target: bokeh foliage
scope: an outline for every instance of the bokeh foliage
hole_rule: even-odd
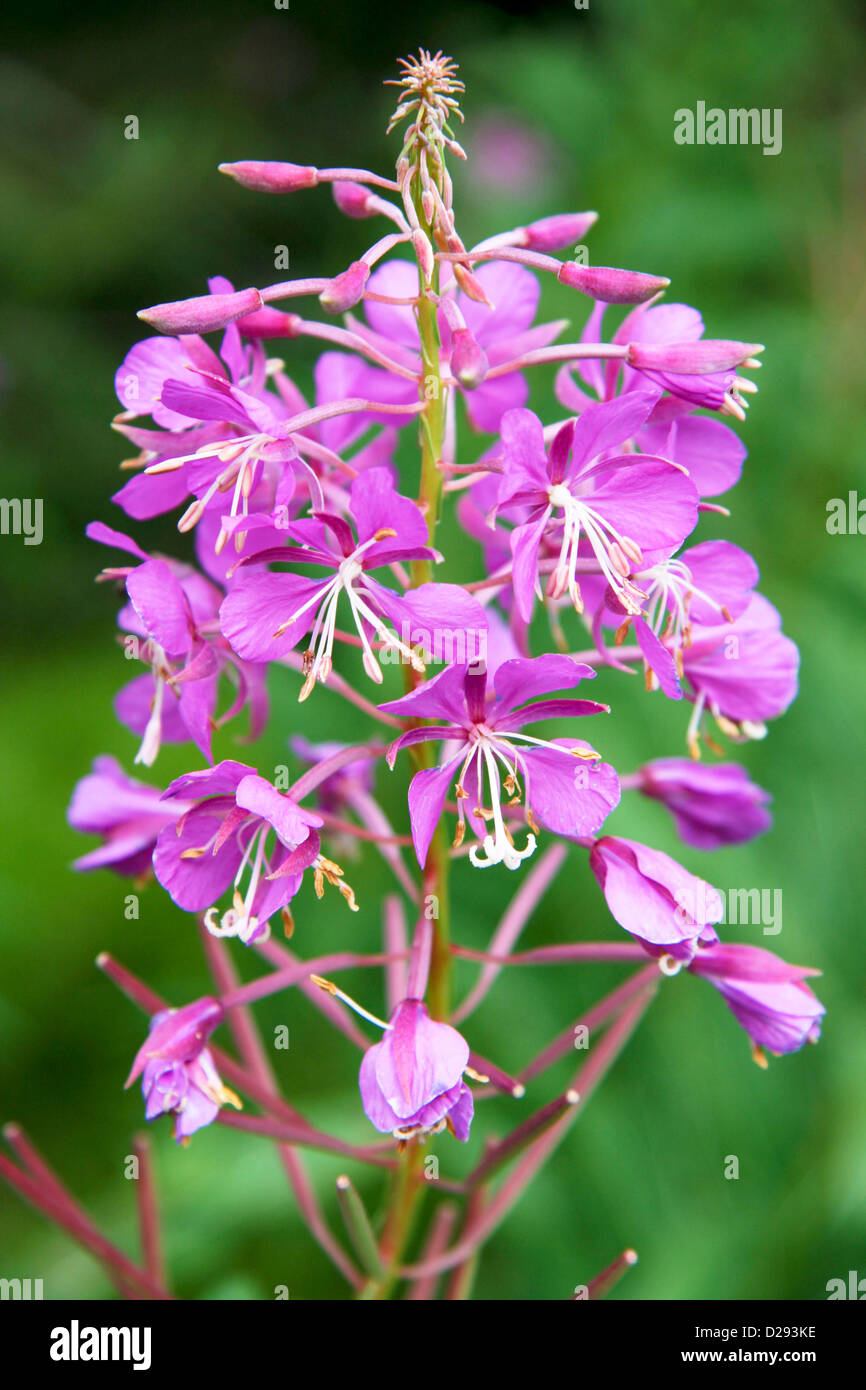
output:
[[[758,1071],[737,1026],[708,985],[688,978],[667,983],[631,1048],[484,1257],[476,1292],[491,1299],[563,1298],[629,1244],[642,1256],[617,1298],[823,1298],[827,1279],[866,1268],[866,1053],[863,820],[865,539],[826,534],[826,500],[865,488],[862,437],[864,137],[862,12],[853,3],[591,0],[590,8],[444,3],[425,18],[394,5],[212,0],[205,9],[172,2],[138,7],[42,5],[9,18],[0,78],[1,495],[43,497],[46,535],[40,548],[0,539],[4,597],[0,1041],[3,1117],[20,1119],[117,1241],[134,1241],[133,1200],[121,1171],[140,1117],[139,1096],[119,1089],[143,1020],[92,967],[97,951],[108,948],[177,1003],[209,988],[192,924],[154,887],[143,895],[140,921],[123,919],[124,883],[107,873],[78,878],[67,867],[82,845],[64,823],[70,789],[100,751],[131,764],[135,743],[111,716],[112,694],[130,672],[113,640],[115,598],[91,579],[102,558],[81,534],[88,519],[124,520],[108,500],[124,445],[110,430],[113,370],[136,335],[138,306],[203,291],[206,274],[223,273],[240,286],[272,280],[274,245],[289,246],[292,275],[337,271],[357,255],[367,229],[339,218],[325,189],[281,201],[248,194],[215,175],[218,161],[255,157],[387,167],[383,130],[390,97],[379,85],[398,55],[422,43],[454,53],[468,82],[466,142],[511,123],[537,141],[534,164],[497,182],[484,162],[459,174],[460,230],[470,240],[559,209],[597,207],[592,259],[669,274],[674,297],[701,307],[710,333],[766,343],[760,395],[742,432],[751,453],[728,522],[704,526],[757,552],[763,587],[804,652],[801,699],[744,761],[775,797],[775,830],[753,846],[712,856],[680,851],[662,809],[626,802],[610,825],[671,852],[720,887],[783,888],[782,935],[740,934],[826,972],[817,988],[829,1011],[822,1045]],[[295,1297],[335,1297],[342,1287],[298,1223],[268,1143],[214,1128],[178,1152],[163,1123],[153,1131],[177,1291],[191,1298],[268,1298],[280,1283]],[[473,1046],[515,1069],[620,973],[588,969],[507,972],[470,1025]],[[362,1140],[368,1131],[355,1092],[356,1054],[299,997],[263,1006],[264,1030],[287,1021],[293,1045],[276,1060],[291,1097],[317,1122]],[[101,1271],[2,1188],[2,1275],[44,1277],[47,1297],[108,1297]],[[681,749],[684,712],[611,672],[593,691],[616,710],[591,736],[621,769]],[[775,159],[754,147],[682,148],[673,143],[673,110],[697,102],[783,110],[784,147]],[[376,948],[385,872],[372,860],[351,868],[363,912],[350,918],[334,894],[319,905],[305,889],[296,914],[304,954],[343,944]],[[527,943],[617,934],[577,852],[527,932]],[[257,756],[262,769],[286,761],[285,734],[332,737],[340,704],[322,691],[299,713],[290,678],[274,684],[275,721]],[[457,868],[455,936],[481,947],[515,880],[472,872]],[[450,578],[471,578],[478,557],[452,530]],[[581,321],[583,300],[545,286],[544,310]],[[514,1123],[513,1104],[489,1100],[475,1135]],[[178,541],[168,520],[137,531],[144,544],[172,551]],[[287,345],[288,370],[308,389],[312,357]],[[555,413],[550,373],[536,378],[535,408]],[[540,1105],[569,1075],[563,1067],[523,1102]],[[167,749],[152,780],[180,772],[186,754]],[[388,808],[399,817],[402,782],[382,777]],[[310,1164],[324,1187],[338,1167],[319,1155]],[[140,139],[123,139],[125,115],[139,116]],[[740,1156],[739,1181],[722,1177],[729,1154]],[[225,735],[219,755],[246,755]],[[361,1176],[373,1205],[379,1188]]]

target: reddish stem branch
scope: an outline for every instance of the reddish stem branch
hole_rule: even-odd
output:
[[[138,1161],[138,1173],[135,1185],[142,1257],[145,1270],[153,1282],[167,1288],[158,1202],[155,1185],[150,1143],[145,1135],[136,1135],[132,1148]]]

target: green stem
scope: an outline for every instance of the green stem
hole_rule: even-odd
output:
[[[422,360],[420,398],[425,407],[419,418],[419,440],[422,464],[417,502],[427,520],[429,543],[433,543],[441,508],[443,476],[439,466],[445,435],[445,414],[440,364],[440,343],[435,303],[425,294],[423,273],[419,265],[419,279],[422,289],[416,309]],[[392,1177],[379,1253],[386,1270],[381,1277],[369,1279],[357,1296],[363,1300],[383,1300],[391,1295],[409,1238],[423,1188],[423,1168],[427,1146],[410,1140]],[[440,823],[431,844],[424,876],[422,910],[430,914],[434,926],[427,1000],[432,1017],[446,1019],[450,1010],[450,977],[452,967],[449,926],[449,858],[447,841]],[[417,560],[411,564],[411,583],[413,588],[432,580],[432,566],[430,560]],[[426,225],[421,202],[420,175],[413,178],[412,196],[421,224]],[[431,766],[433,757],[422,744],[414,751],[416,767]],[[412,667],[405,667],[407,687],[411,689],[417,679]],[[438,263],[430,287],[438,294]]]
[[[369,1279],[357,1295],[360,1301],[377,1301],[389,1299],[398,1277],[397,1271],[401,1264],[411,1234],[418,1205],[423,1189],[423,1167],[426,1154],[426,1145],[410,1141],[392,1178],[388,1199],[384,1229],[379,1244],[379,1256],[386,1269],[381,1277]]]
[[[418,425],[421,453],[421,473],[418,503],[427,518],[429,542],[433,543],[441,508],[443,476],[440,467],[445,431],[445,409],[440,366],[440,338],[435,304],[422,292],[418,301],[417,315],[422,361],[421,399],[425,406]],[[430,847],[424,885],[424,910],[431,913],[434,925],[428,1000],[431,1016],[440,1019],[447,1018],[450,1006],[450,980],[452,965],[449,949],[449,880],[450,860],[444,828],[440,823]],[[412,586],[417,586],[432,579],[431,561],[419,560],[412,564]],[[413,200],[423,225],[420,181],[417,175],[413,187]],[[419,766],[429,766],[433,762],[427,750],[420,750]],[[430,289],[438,293],[438,262]],[[419,278],[423,285],[423,275],[419,266]]]

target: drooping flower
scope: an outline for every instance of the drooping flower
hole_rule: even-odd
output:
[[[529,621],[539,578],[539,550],[544,538],[558,543],[559,557],[546,586],[549,597],[558,598],[567,592],[579,612],[584,611],[576,572],[582,538],[625,613],[639,614],[645,596],[629,576],[641,566],[644,550],[674,550],[697,524],[698,495],[687,474],[664,458],[616,452],[644,423],[656,398],[654,394],[634,392],[610,402],[589,406],[577,421],[569,421],[556,434],[548,456],[541,422],[530,410],[508,411],[502,422],[502,474],[497,511],[506,516],[517,509],[520,519],[511,534],[514,596],[523,619]]]
[[[645,945],[652,955],[671,955],[677,961],[690,960],[700,942],[714,942],[718,937],[712,925],[723,920],[724,905],[718,892],[710,885],[690,873],[668,855],[640,843],[618,837],[605,836],[595,841],[590,852],[590,866],[603,892],[609,909],[617,922]]]
[[[461,1143],[467,1141],[474,1110],[472,1094],[462,1077],[469,1061],[469,1046],[458,1031],[447,1024],[431,1020],[425,1005],[420,999],[406,998],[394,1010],[382,1040],[366,1052],[361,1064],[359,1081],[364,1111],[376,1129],[402,1140],[428,1132],[437,1133],[447,1127]]]
[[[223,1084],[205,1043],[212,1032],[223,1021],[224,1012],[218,1000],[206,997],[180,1009],[163,1010],[151,1018],[149,1036],[137,1054],[125,1086],[129,1087],[138,1076],[142,1076],[142,1090],[145,1100],[145,1117],[149,1122],[165,1113],[175,1113],[174,1137],[178,1143],[186,1144],[194,1132],[212,1122],[223,1105],[229,1104],[240,1110],[241,1103],[237,1095]]]
[[[686,304],[639,304],[624,319],[610,341],[627,349],[625,358],[579,360],[561,369],[556,379],[556,397],[571,410],[583,410],[588,398],[570,375],[573,370],[601,401],[651,386],[666,394],[659,400],[646,426],[650,429],[666,427],[686,419],[695,408],[707,408],[745,420],[746,396],[758,390],[754,383],[736,374],[738,366],[761,366],[754,356],[760,345],[703,340],[704,323],[699,312]],[[737,437],[720,422],[693,417],[679,442],[686,449],[692,443],[700,457],[712,443],[717,449],[715,464],[708,458],[705,479],[710,489],[701,495],[725,490],[737,481],[745,451]],[[598,342],[601,337],[605,306],[597,302],[582,333],[582,342]],[[639,445],[648,452],[663,452],[655,438]]]
[[[338,868],[322,858],[316,828],[323,824],[320,817],[300,807],[249,766],[228,759],[207,770],[186,774],[173,781],[164,794],[166,800],[180,797],[194,804],[176,825],[167,827],[159,836],[153,858],[155,876],[180,908],[190,912],[204,912],[207,929],[216,936],[238,936],[245,944],[268,937],[270,918],[280,910],[288,931],[291,921],[286,908],[300,887],[304,870],[312,865],[338,886],[353,907],[352,891],[342,882]],[[230,887],[232,891],[232,906],[220,915],[217,902]],[[248,873],[248,882],[243,893],[240,886]],[[272,832],[275,838],[271,850],[267,845]]]
[[[729,1007],[754,1044],[756,1061],[766,1066],[761,1049],[765,1048],[776,1055],[798,1051],[807,1042],[817,1042],[821,1032],[820,1021],[826,1009],[803,981],[822,972],[816,969],[791,965],[763,948],[744,944],[724,945],[717,943],[699,949],[687,966],[690,972],[706,979],[718,989]]]
[[[299,698],[304,699],[331,674],[338,606],[343,596],[362,644],[364,668],[370,678],[381,683],[382,673],[371,642],[376,639],[421,671],[424,663],[412,648],[421,633],[456,643],[459,650],[476,649],[487,624],[479,603],[459,585],[427,583],[400,595],[371,576],[370,571],[404,560],[441,558],[427,545],[427,524],[417,504],[397,493],[387,469],[373,467],[356,478],[351,486],[349,508],[356,530],[342,517],[324,511],[290,525],[287,533],[296,545],[255,553],[255,563],[282,561],[319,567],[331,572],[327,578],[312,579],[295,573],[266,573],[239,580],[219,610],[222,631],[240,657],[252,661],[278,660],[310,632],[310,644],[305,654],[305,681]]]
[[[745,768],[735,763],[705,765],[686,758],[663,758],[651,761],[639,769],[637,785],[643,794],[664,804],[673,814],[678,832],[684,842],[698,849],[708,850],[748,841],[768,830],[773,820],[765,805],[771,800],[769,793],[751,781]]]
[[[74,861],[73,867],[80,871],[108,867],[124,877],[139,878],[148,872],[158,835],[164,827],[175,824],[190,807],[184,801],[164,802],[159,789],[128,777],[114,758],[105,755],[95,758],[91,773],[77,783],[67,813],[69,824],[80,832],[100,835],[104,843]]]
[[[493,673],[493,692],[487,690],[487,672],[453,665],[406,696],[380,708],[408,717],[437,719],[437,724],[403,732],[387,751],[391,767],[401,749],[430,740],[446,744],[442,765],[417,772],[409,788],[409,805],[416,856],[423,866],[450,787],[454,786],[458,802],[457,845],[463,840],[467,821],[481,844],[470,849],[470,861],[478,868],[500,863],[513,870],[534,851],[539,823],[554,833],[576,838],[592,834],[620,800],[616,772],[584,741],[571,738],[546,740],[521,732],[525,725],[542,719],[580,716],[606,711],[608,707],[589,700],[558,699],[524,703],[535,696],[562,690],[596,675],[592,668],[553,653],[533,659],[505,660]],[[506,821],[522,799],[530,830],[525,847],[518,849]]]

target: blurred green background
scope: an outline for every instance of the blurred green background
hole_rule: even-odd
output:
[[[459,225],[466,242],[560,209],[598,208],[590,258],[670,275],[671,296],[702,308],[709,334],[766,343],[760,394],[742,431],[750,454],[729,522],[703,526],[756,551],[765,591],[803,651],[802,693],[794,708],[742,760],[775,798],[775,829],[753,845],[711,856],[680,849],[663,809],[627,799],[609,825],[672,852],[718,886],[782,888],[785,926],[775,939],[748,927],[738,934],[825,972],[817,988],[829,1011],[821,1045],[760,1070],[715,991],[691,977],[668,982],[625,1056],[485,1254],[475,1291],[480,1298],[562,1299],[630,1244],[641,1260],[613,1296],[624,1299],[824,1298],[828,1279],[866,1270],[866,1049],[863,820],[865,539],[826,534],[826,501],[863,490],[864,180],[863,11],[852,3],[600,0],[521,7],[452,2],[428,6],[242,3],[65,6],[51,0],[8,17],[0,73],[0,365],[1,495],[45,499],[44,544],[0,538],[4,601],[0,1038],[3,1119],[19,1119],[114,1239],[134,1249],[133,1199],[122,1168],[141,1117],[139,1093],[120,1089],[143,1019],[92,966],[107,948],[178,1004],[209,987],[193,926],[154,885],[142,894],[140,921],[124,920],[125,882],[106,872],[79,878],[67,866],[86,845],[64,823],[71,788],[101,751],[131,767],[136,741],[113,721],[111,697],[130,672],[114,640],[115,595],[91,582],[102,557],[82,536],[90,518],[126,523],[109,501],[124,445],[110,430],[113,372],[137,333],[139,306],[204,291],[207,274],[227,274],[238,286],[272,280],[274,245],[289,246],[292,275],[335,273],[366,247],[368,227],[339,218],[326,189],[279,200],[251,195],[217,176],[218,161],[254,157],[386,168],[397,147],[383,139],[395,58],[422,43],[454,54],[467,84],[465,142],[474,159],[458,176]],[[152,1129],[175,1290],[188,1298],[269,1298],[284,1283],[294,1297],[339,1297],[344,1287],[299,1224],[270,1144],[214,1127],[179,1151],[163,1122]],[[474,1047],[515,1070],[623,973],[599,967],[507,972],[467,1028]],[[292,1050],[274,1055],[288,1094],[314,1120],[362,1142],[370,1136],[355,1089],[357,1054],[294,995],[262,1006],[262,1026],[291,1025]],[[91,1260],[0,1186],[1,1275],[44,1278],[46,1297],[110,1297],[110,1286]],[[648,757],[681,752],[685,712],[610,672],[593,692],[616,706],[598,745],[625,772]],[[341,944],[377,948],[385,871],[371,860],[349,867],[363,910],[351,918],[333,892],[319,905],[305,888],[297,907],[298,949],[309,955]],[[673,143],[673,111],[703,99],[709,106],[783,108],[784,151],[773,159],[754,147],[680,147]],[[527,932],[526,943],[617,935],[580,853],[575,852]],[[284,762],[287,733],[363,737],[366,732],[326,690],[299,711],[290,678],[274,684],[274,721],[258,755],[261,768]],[[475,876],[464,862],[455,870],[455,937],[481,948],[516,882],[508,876]],[[491,1099],[481,1109],[468,1156],[441,1142],[443,1172],[465,1168],[483,1139],[529,1111]],[[582,321],[584,300],[545,285],[544,311]],[[144,545],[179,551],[170,519],[136,529]],[[533,1086],[523,1106],[542,1104],[568,1081],[568,1063]],[[314,1155],[310,1163],[332,1219],[335,1161]],[[308,390],[312,359],[302,345],[285,345],[289,372]],[[166,749],[149,778],[161,784],[184,767],[185,752]],[[378,979],[355,974],[343,982],[381,1009]],[[381,777],[385,805],[400,818],[404,782]],[[535,409],[554,410],[550,372],[536,374]],[[478,563],[468,547],[449,573],[467,579]],[[379,1180],[355,1174],[374,1208]],[[138,115],[140,139],[124,139],[124,117]],[[729,1154],[740,1157],[739,1181],[722,1176]],[[218,755],[246,756],[226,734]],[[512,151],[507,168],[494,167],[504,139]],[[412,490],[412,448],[400,455]]]

